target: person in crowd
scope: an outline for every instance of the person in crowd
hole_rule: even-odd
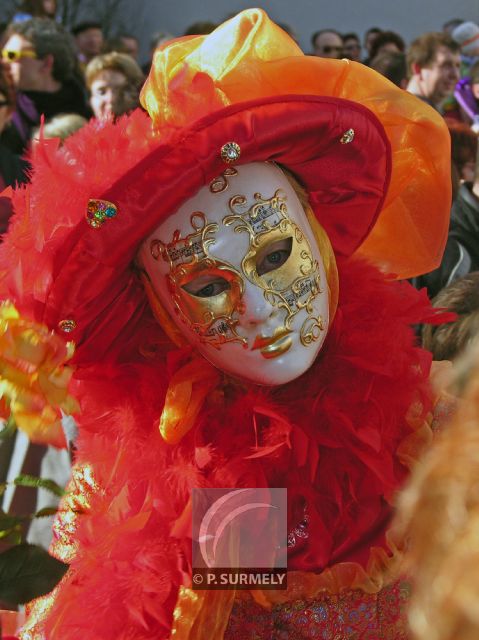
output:
[[[411,75],[408,85],[407,90],[426,102],[438,111],[444,113],[442,106],[445,100],[453,94],[456,85],[460,77],[460,60],[459,45],[448,35],[438,32],[424,33],[412,42],[407,53],[408,68]]]
[[[435,297],[442,288],[473,271],[479,270],[479,187],[478,152],[479,147],[475,135],[467,129],[452,125],[450,128],[452,141],[451,150],[452,155],[453,179],[459,180],[452,206],[448,238],[441,264],[438,268],[431,272],[413,279],[414,285],[418,288],[426,287],[428,293],[431,298]],[[469,171],[466,177],[470,177],[472,181],[460,181],[461,174],[465,170]],[[471,153],[474,148],[476,153],[473,175],[472,176]],[[460,163],[458,168],[454,164],[454,158]]]
[[[343,57],[343,40],[341,34],[337,31],[333,29],[322,29],[312,34],[311,43],[313,48],[312,55],[327,58],[335,58],[339,59]]]
[[[123,32],[118,35],[118,39],[123,43],[125,49],[125,53],[129,55],[138,63],[139,49],[139,41],[137,37],[131,33]]]
[[[479,636],[479,620],[477,614],[477,604],[479,597],[479,413],[479,342],[477,338],[455,364],[451,386],[460,399],[456,413],[450,423],[437,437],[431,449],[414,470],[409,484],[399,497],[396,530],[398,536],[408,536],[408,551],[404,565],[414,582],[414,586],[409,614],[412,640],[476,640]],[[477,331],[479,282],[475,273],[474,289],[468,288],[468,295],[474,295],[466,315],[470,320],[474,317]],[[450,337],[461,341],[461,334]]]
[[[104,37],[101,23],[93,21],[77,23],[71,30],[76,44],[78,60],[82,70],[83,70],[91,59],[101,54],[104,44]]]
[[[442,26],[442,31],[446,34],[452,37],[452,33],[456,27],[465,22],[463,19],[456,18],[452,18],[444,23]]]
[[[185,36],[196,35],[205,35],[210,33],[219,25],[211,21],[197,21],[188,26],[183,35]]]
[[[343,56],[347,58],[357,62],[361,62],[361,43],[359,37],[356,33],[350,32],[342,35],[343,43]]]
[[[45,340],[71,345],[71,392],[79,398],[76,477],[56,525],[59,543],[53,550],[71,564],[56,593],[34,606],[22,636],[44,635],[48,640],[173,638],[207,640],[294,637],[397,640],[406,635],[403,613],[408,588],[395,572],[397,557],[387,533],[393,495],[406,476],[409,457],[426,438],[434,405],[429,384],[429,355],[417,346],[411,323],[436,314],[423,294],[385,274],[409,275],[437,263],[447,227],[449,193],[448,131],[440,115],[361,64],[302,55],[298,46],[258,8],[239,13],[210,35],[172,41],[157,52],[141,98],[151,117],[138,110],[118,121],[87,125],[56,154],[40,147],[34,158],[35,171],[28,194],[14,194],[16,221],[0,251],[0,272],[12,261],[0,282],[1,296],[14,302],[27,327],[43,322]],[[191,493],[194,488],[252,488],[269,497],[269,487],[287,487],[288,510],[280,551],[288,551],[288,584],[284,590],[193,590],[191,561]],[[43,230],[33,243],[24,242],[25,220]],[[277,543],[261,530],[253,535],[275,554]]]
[[[10,217],[12,213],[11,202],[9,198],[1,195],[6,187],[25,182],[27,181],[27,163],[11,152],[9,148],[0,143],[0,234],[4,234],[7,230]],[[0,64],[0,135],[11,118],[15,107],[15,93],[12,81],[7,68]]]
[[[151,37],[150,41],[149,56],[149,60],[141,66],[144,76],[147,77],[151,68],[152,60],[155,51],[157,47],[165,43],[174,38],[172,34],[166,31],[156,31]]]
[[[370,62],[370,67],[383,75],[399,87],[403,89],[406,89],[408,82],[407,65],[406,54],[399,52],[385,51],[379,54]]]
[[[298,46],[300,46],[299,42],[299,38],[295,30],[287,23],[281,22],[277,22],[278,26],[284,31],[295,41]]]
[[[474,63],[479,61],[479,26],[475,23],[471,21],[466,21],[455,28],[452,33],[452,37],[459,45],[461,49],[461,76],[463,77],[469,75],[470,68]]]
[[[5,22],[0,22],[0,50],[3,49],[4,43],[6,42],[7,36],[7,32],[9,25],[9,23]]]
[[[460,184],[464,183],[473,184],[476,170],[476,162],[478,147],[478,140],[477,136],[466,123],[454,122],[448,122],[448,126],[451,137],[451,159],[454,170],[457,174]]]
[[[454,361],[463,355],[473,342],[479,339],[479,271],[475,271],[456,280],[441,290],[432,302],[435,308],[446,309],[458,315],[456,320],[436,326],[424,325],[422,332],[423,347],[431,352],[435,361],[449,360]]]
[[[123,53],[131,56],[136,62],[138,61],[139,47],[139,43],[137,38],[131,34],[126,33],[122,33],[117,36],[106,41],[103,49],[104,53],[115,51],[119,53]]]
[[[473,64],[479,60],[479,27],[473,22],[468,21],[462,23],[454,29],[451,36],[456,43],[460,46],[461,58],[460,74],[461,79],[455,89],[454,94],[445,100],[443,104],[444,116],[448,119],[460,120],[469,118],[465,114],[463,103],[458,97],[458,93],[464,88],[466,95],[468,93],[467,80],[470,76],[470,71]],[[472,123],[479,131],[479,122],[474,123],[474,120]]]
[[[139,93],[144,80],[144,76],[141,69],[131,56],[116,52],[110,52],[94,58],[88,64],[85,71],[86,84],[90,95],[90,105],[95,117],[100,120],[114,118],[129,112],[139,106]]]
[[[367,53],[366,57],[363,61],[363,63],[369,65],[371,58],[371,48],[376,38],[382,31],[382,29],[375,27],[371,27],[365,32],[364,39],[364,48]]]
[[[35,17],[55,19],[57,11],[57,0],[23,0],[20,5],[19,11],[15,13],[12,19],[12,22],[22,22]]]
[[[12,24],[9,29],[9,36],[2,51],[3,60],[9,67],[17,93],[16,109],[9,127],[4,132],[2,139],[7,146],[17,153],[22,153],[30,141],[32,129],[39,125],[41,115],[48,119],[59,113],[75,112],[85,117],[90,117],[85,88],[76,72],[76,62],[74,46],[70,35],[62,26],[51,20],[43,18],[36,18],[24,22]]]
[[[454,92],[454,96],[459,106],[463,120],[470,125],[475,134],[479,134],[479,60],[472,65],[467,76],[461,79],[457,84]]]
[[[385,51],[404,53],[406,49],[405,43],[402,37],[394,31],[382,31],[374,40],[370,50],[370,60],[372,61],[376,56]]]

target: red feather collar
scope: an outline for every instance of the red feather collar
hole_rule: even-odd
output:
[[[103,490],[91,496],[91,510],[80,518],[77,534],[79,550],[47,621],[47,633],[53,629],[64,640],[90,635],[92,620],[98,638],[168,638],[178,587],[189,579],[189,492],[195,486],[287,486],[291,530],[303,519],[306,505],[309,537],[291,548],[289,568],[318,571],[342,561],[367,563],[371,545],[382,544],[390,512],[389,501],[408,472],[396,453],[401,442],[413,438],[411,406],[420,420],[432,409],[428,383],[430,355],[415,345],[412,324],[433,318],[426,294],[417,292],[407,283],[388,281],[378,270],[355,259],[339,260],[340,294],[338,313],[324,349],[309,372],[291,384],[275,389],[225,384],[210,396],[196,425],[178,446],[165,445],[156,428],[169,378],[185,354],[166,357],[171,344],[147,345],[147,323],[136,345],[126,345],[114,364],[82,369],[76,372],[77,395],[83,400],[77,460],[93,464],[95,476]],[[140,348],[150,359],[137,355]]]

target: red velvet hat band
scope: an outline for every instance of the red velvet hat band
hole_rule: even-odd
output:
[[[99,310],[131,281],[130,265],[142,240],[166,217],[175,212],[183,202],[228,166],[221,158],[221,148],[228,142],[236,142],[241,150],[237,165],[257,161],[273,160],[289,168],[308,190],[313,210],[330,237],[335,252],[348,256],[358,248],[374,224],[381,209],[390,179],[390,147],[382,126],[376,117],[365,107],[347,100],[309,96],[287,96],[234,105],[205,118],[163,142],[105,193],[92,193],[90,197],[106,199],[116,205],[118,214],[99,229],[92,228],[85,219],[74,229],[63,252],[57,254],[56,266],[58,270],[46,302],[45,322],[54,328],[62,318],[76,317],[78,328],[72,336],[77,343],[83,331],[97,316]]]

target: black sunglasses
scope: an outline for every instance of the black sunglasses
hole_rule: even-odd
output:
[[[0,99],[0,107],[7,106],[9,106],[9,101],[5,99]]]

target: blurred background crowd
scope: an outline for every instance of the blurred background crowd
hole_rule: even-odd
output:
[[[58,138],[63,141],[91,120],[115,119],[139,106],[139,93],[149,70],[152,54],[158,45],[178,36],[210,33],[229,16],[226,11],[211,21],[194,22],[183,33],[167,33],[159,28],[146,44],[132,30],[111,30],[110,22],[91,19],[74,22],[54,0],[26,0],[13,7],[8,21],[0,24],[0,234],[6,231],[11,213],[9,199],[1,196],[3,188],[28,180],[28,153],[39,138]],[[443,24],[436,24],[434,30],[410,39],[395,29],[394,25],[380,27],[373,23],[365,32],[344,31],[336,25],[321,24],[311,33],[308,47],[301,46],[306,54],[328,58],[346,58],[372,68],[405,91],[413,93],[443,116],[451,134],[452,193],[450,229],[442,265],[432,273],[419,275],[412,283],[419,288],[425,287],[436,306],[453,310],[459,315],[456,322],[424,330],[424,343],[437,360],[456,359],[479,334],[479,173],[478,150],[479,120],[479,15],[477,22],[452,16]],[[55,477],[61,485],[67,481],[69,469],[68,454],[61,463],[55,453],[50,463],[43,448],[13,440],[0,443],[0,483],[23,473]],[[3,511],[34,510],[38,505],[27,505],[29,499],[13,488],[1,497]],[[30,538],[47,546],[50,524],[46,521],[38,533],[30,532]],[[280,22],[280,26],[298,41],[294,25]],[[139,59],[139,52],[149,50],[151,59]]]

